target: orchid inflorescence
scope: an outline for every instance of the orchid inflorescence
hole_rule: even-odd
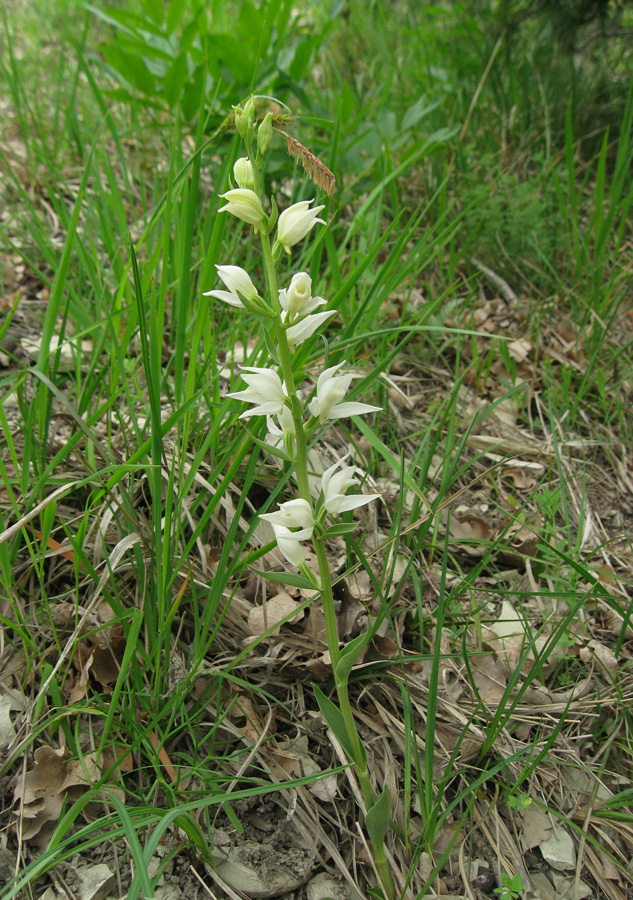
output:
[[[235,109],[235,124],[248,153],[233,166],[234,186],[221,195],[226,204],[220,208],[251,226],[260,239],[266,291],[260,292],[247,272],[236,265],[217,265],[217,272],[224,288],[208,291],[205,295],[262,317],[268,325],[266,343],[271,359],[271,366],[242,366],[241,375],[246,387],[227,395],[248,405],[239,418],[266,417],[271,452],[294,468],[299,497],[278,504],[278,510],[259,516],[272,526],[279,551],[302,575],[276,574],[274,580],[295,584],[301,576],[307,586],[318,588],[340,712],[332,713],[332,703],[314,687],[321,711],[348,754],[359,779],[375,861],[386,898],[394,897],[393,885],[383,843],[389,823],[389,794],[387,788],[376,800],[367,768],[367,758],[357,730],[347,687],[348,674],[366,635],[341,650],[325,540],[329,535],[342,534],[354,528],[354,523],[325,524],[327,519],[356,509],[378,498],[379,494],[347,494],[364,473],[359,467],[347,464],[349,452],[323,473],[316,487],[308,468],[308,446],[315,433],[334,420],[379,411],[380,407],[345,399],[354,377],[351,373],[341,374],[344,363],[329,365],[318,375],[312,396],[306,402],[295,382],[292,361],[296,348],[314,335],[337,314],[335,309],[327,310],[327,299],[312,294],[312,279],[307,272],[294,273],[285,287],[278,286],[276,265],[319,224],[327,224],[318,216],[325,207],[304,199],[279,213],[273,197],[270,216],[265,212],[260,171],[273,134],[272,112],[267,114],[257,128],[254,99]],[[326,190],[335,180],[329,169],[292,138],[293,156],[304,150],[309,172],[317,172]],[[318,565],[319,580],[308,568],[302,544],[311,540]]]
[[[243,308],[275,322],[277,338],[277,356],[282,362],[280,375],[277,367],[243,366],[241,372],[247,388],[227,394],[230,398],[250,404],[250,408],[240,414],[241,419],[265,415],[269,433],[276,439],[282,439],[288,456],[296,465],[307,465],[307,460],[299,458],[314,430],[332,420],[379,411],[379,407],[344,399],[353,379],[353,374],[337,374],[344,363],[328,367],[318,376],[315,395],[297,417],[293,412],[293,394],[301,403],[301,395],[283,364],[284,349],[291,354],[336,314],[336,310],[321,310],[328,303],[324,298],[312,295],[312,279],[305,271],[293,274],[287,289],[268,284],[269,291],[276,289],[277,297],[268,302],[261,296],[248,273],[236,265],[217,265],[217,271],[225,289],[208,290],[205,294],[237,308]],[[301,201],[284,210],[279,216],[267,216],[258,192],[259,173],[270,122],[270,112],[259,127],[257,137],[257,153],[254,160],[248,157],[239,158],[232,169],[236,186],[220,196],[227,202],[219,211],[228,213],[252,226],[270,248],[269,236],[274,232],[271,254],[273,261],[307,236],[315,225],[326,223],[317,215],[324,209],[324,205],[312,206],[313,201]],[[299,543],[312,538],[315,526],[321,529],[326,515],[335,516],[344,511],[355,509],[378,498],[379,494],[358,495],[345,498],[345,492],[356,483],[355,476],[364,474],[356,465],[342,467],[343,459],[322,474],[321,493],[314,509],[311,494],[280,504],[278,511],[260,516],[272,525],[279,549],[291,564],[304,569],[305,559]],[[248,135],[251,130],[250,156],[253,156],[254,130],[252,111],[247,105],[242,114],[243,135],[248,150]],[[303,431],[306,441],[296,443],[297,429]]]

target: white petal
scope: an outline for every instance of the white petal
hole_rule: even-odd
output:
[[[221,266],[216,264],[218,274],[230,292],[240,294],[251,300],[255,299],[258,295],[253,283],[247,272],[242,267],[230,265]]]
[[[332,310],[312,315],[309,315],[296,325],[291,326],[287,331],[287,337],[290,345],[293,347],[301,343],[312,335],[323,323],[336,314],[336,310]]]
[[[254,226],[257,231],[266,217],[257,194],[253,190],[242,188],[236,188],[228,191],[219,197],[228,200],[227,204],[217,211],[222,212],[226,211],[233,215]]]
[[[278,547],[280,551],[286,559],[290,563],[298,568],[306,561],[299,541],[291,534],[287,528],[273,525]]]
[[[277,229],[277,240],[289,253],[289,248],[300,241],[317,222],[325,224],[323,220],[316,218],[318,212],[324,209],[323,205],[309,209],[311,201],[301,201],[284,210],[279,217]]]
[[[334,406],[328,413],[327,418],[334,419],[342,418],[355,415],[362,415],[371,412],[381,411],[382,408],[362,403],[350,402],[346,402]]]
[[[214,290],[202,294],[205,296],[211,296],[235,307],[245,308],[238,295],[227,291]]]
[[[317,382],[317,392],[319,387],[333,378],[334,374],[345,364],[340,362],[340,364],[330,367],[324,370],[319,376]]]
[[[333,465],[323,472],[321,477],[323,493],[327,495],[329,482],[336,471],[350,455],[350,451]]]
[[[264,403],[242,413],[239,417],[241,419],[245,419],[257,415],[269,416],[278,414],[279,410],[279,404],[276,402],[267,402],[269,403]],[[254,402],[252,399],[248,402]]]
[[[307,533],[302,537],[297,538],[296,536],[299,532],[294,533],[293,538],[301,540],[311,537],[314,525],[314,519],[312,509],[309,503],[303,499],[296,499],[281,504],[276,512],[261,515],[260,517],[274,525],[278,525],[286,527],[298,527]]]
[[[340,513],[358,508],[372,501],[381,497],[381,494],[368,494],[352,495],[348,497],[342,497],[339,503],[338,503],[336,512]]]

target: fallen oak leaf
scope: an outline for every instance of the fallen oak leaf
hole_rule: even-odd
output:
[[[260,606],[256,606],[251,609],[248,618],[248,628],[252,635],[260,635],[293,613],[300,604],[284,591],[282,591]],[[304,611],[300,610],[297,614],[288,620],[287,624],[293,624],[304,616]],[[281,626],[275,628],[272,634],[278,634]]]
[[[19,779],[14,790],[14,803],[20,803],[16,813],[22,822],[21,832],[22,840],[30,840],[36,837],[47,823],[58,820],[65,803],[72,803],[84,794],[100,776],[100,771],[96,763],[95,754],[87,754],[80,760],[69,759],[67,747],[56,749],[45,745],[37,749],[34,754],[34,767],[27,772],[24,777]]]

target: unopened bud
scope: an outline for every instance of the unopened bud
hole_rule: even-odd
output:
[[[249,123],[249,119],[244,110],[240,106],[234,107],[235,126],[240,136],[244,139],[247,133]]]
[[[244,107],[244,111],[250,123],[251,123],[255,115],[255,102],[252,96],[246,103]]]
[[[234,165],[233,172],[234,178],[239,188],[254,190],[254,176],[253,167],[249,159],[245,157],[242,157],[237,160]]]
[[[259,154],[264,155],[267,151],[270,145],[273,133],[272,120],[272,113],[269,111],[259,127],[257,137],[257,147]]]

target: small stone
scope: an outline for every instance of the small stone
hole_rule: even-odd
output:
[[[321,872],[312,879],[306,886],[306,896],[307,900],[335,900],[351,900],[352,895],[345,884],[327,873]]]
[[[552,884],[545,874],[541,872],[538,872],[530,875],[535,892],[535,900],[557,900],[557,894]]]
[[[539,848],[544,858],[552,867],[558,871],[566,871],[574,869],[576,864],[576,854],[573,840],[567,831],[558,825],[553,825],[551,836],[546,840],[540,843]]]
[[[154,893],[154,900],[184,900],[184,895],[176,885],[167,884],[158,888]]]
[[[157,875],[161,865],[161,860],[154,856],[149,862],[147,866],[147,873],[149,878],[152,879]],[[164,881],[164,875],[161,875],[156,885],[161,885]]]
[[[55,891],[52,887],[48,887],[44,892],[39,898],[39,900],[58,900],[58,896]]]
[[[553,880],[557,891],[557,899],[564,900],[584,900],[592,895],[592,889],[583,881],[579,880],[577,893],[575,889],[576,885],[576,880],[575,876],[564,876],[557,873],[552,873]]]
[[[77,900],[104,900],[115,886],[116,882],[116,877],[106,864],[97,864],[99,865],[81,867],[76,870],[76,874],[80,880],[80,886],[76,892]]]

